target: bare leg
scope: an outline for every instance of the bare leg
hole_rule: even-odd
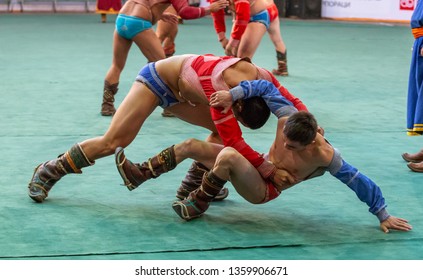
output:
[[[201,186],[197,189],[189,194],[187,198],[181,201],[174,202],[172,206],[175,211],[182,219],[189,220],[199,217],[207,210],[211,202],[223,187],[226,181],[230,180],[233,185],[239,194],[248,201],[252,203],[260,203],[265,199],[267,185],[257,170],[240,154],[235,149],[226,147],[218,155],[214,166],[210,172],[204,174]]]
[[[86,140],[80,144],[86,155],[91,160],[95,160],[107,156],[112,155],[117,147],[125,147],[131,143],[135,138],[147,117],[151,114],[158,105],[159,101],[157,97],[144,85],[138,82],[135,82],[114,116],[108,130],[106,132],[103,136]]]
[[[271,40],[275,47],[278,68],[273,70],[272,72],[274,75],[287,76],[288,74],[287,57],[287,53],[286,46],[282,38],[280,28],[280,23],[279,18],[276,18],[276,19],[272,21],[268,30],[268,33]]]
[[[115,84],[119,82],[121,72],[123,71],[131,45],[132,45],[132,41],[126,39],[118,35],[115,29],[113,37],[113,54],[112,63],[104,79],[111,84]]]
[[[222,145],[214,144],[194,139],[188,139],[188,140],[165,149],[159,153],[140,164],[132,162],[126,158],[123,148],[117,148],[115,154],[115,159],[118,171],[130,192],[149,179],[160,177],[159,176],[172,170],[181,162],[187,158],[191,158],[202,162],[209,167],[213,166],[216,156],[223,147]]]
[[[101,109],[101,114],[104,116],[112,116],[116,111],[114,104],[115,99],[114,97],[118,90],[118,86],[121,72],[123,71],[132,42],[119,36],[115,30],[113,41],[113,55],[112,64],[109,69],[106,75],[104,83],[103,98]]]
[[[280,27],[280,22],[279,18],[275,18],[271,23],[269,28],[268,31],[269,36],[271,40],[275,47],[275,50],[281,52],[281,53],[285,53],[286,51],[286,46],[282,38]]]
[[[176,197],[179,199],[183,199],[187,197],[189,193],[200,187],[203,177],[204,173],[210,170],[202,162],[194,160],[191,165],[176,192]],[[185,116],[197,116],[199,115],[198,111],[200,112],[209,111],[209,107],[205,105],[200,105],[193,107],[188,105],[183,107],[179,106],[168,107],[171,113],[180,118],[188,122],[193,123],[192,120],[186,118]],[[208,117],[202,120],[202,126],[209,128],[212,132],[206,139],[207,142],[213,143],[222,144],[222,140],[216,130],[216,128],[211,119],[209,115],[206,116]],[[223,188],[219,194],[213,199],[217,201],[225,199],[229,194],[228,188]],[[197,117],[194,121],[201,121]]]
[[[162,21],[164,20],[159,20],[157,23],[156,33],[162,45],[162,47],[166,57],[172,57],[175,52],[175,41],[178,31],[178,23],[168,22]],[[175,117],[168,109],[163,109],[162,114],[163,117]],[[172,14],[177,15],[177,13],[173,6],[170,6],[164,11]]]
[[[261,23],[256,22],[252,22],[248,24],[246,29],[241,39],[238,49],[237,57],[249,57],[251,60],[260,43],[262,38],[266,32],[266,27]]]
[[[162,47],[160,41],[156,35],[156,34],[153,29],[149,29],[140,33],[133,37],[133,40],[143,54],[148,60],[150,62],[155,62],[157,61],[165,58],[165,55]]]
[[[267,185],[255,167],[237,151],[230,147],[225,147],[219,154],[216,159],[216,162],[212,170],[215,175],[224,180],[230,181],[238,193],[247,201],[254,204],[261,203],[265,197]]]
[[[86,140],[82,143],[73,145],[67,152],[55,159],[51,160],[39,165],[35,170],[29,185],[28,195],[37,202],[43,202],[54,184],[67,174],[72,173],[82,173],[81,169],[94,164],[95,160],[113,153],[116,147],[121,146],[125,147],[131,143],[136,136],[145,120],[157,106],[159,102],[156,96],[145,86],[139,83],[134,83],[129,93],[115,115],[109,128],[103,136]]]
[[[157,36],[162,44],[166,57],[169,57],[173,55],[175,51],[175,41],[178,31],[178,23],[168,22],[162,21],[164,20],[159,20],[157,23],[157,27],[156,32]],[[177,13],[173,6],[169,6],[164,12],[171,13],[177,16]]]

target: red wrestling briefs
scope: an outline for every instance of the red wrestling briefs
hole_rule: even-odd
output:
[[[274,185],[270,180],[268,180],[266,181],[267,185],[266,193],[265,197],[260,204],[263,204],[268,202],[278,197],[281,193]]]
[[[267,7],[268,14],[269,12],[270,22],[271,22],[278,17],[278,9],[277,7],[274,3]]]

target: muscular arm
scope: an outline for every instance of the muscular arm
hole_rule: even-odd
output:
[[[187,0],[170,0],[170,1],[172,5],[175,9],[180,17],[187,20],[191,19],[195,19],[203,17],[206,15],[206,8],[202,7],[196,7],[190,6]]]

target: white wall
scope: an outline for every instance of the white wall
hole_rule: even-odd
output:
[[[412,13],[417,2],[417,0],[322,0],[322,17],[331,18],[363,19],[380,20],[405,21],[409,21]]]

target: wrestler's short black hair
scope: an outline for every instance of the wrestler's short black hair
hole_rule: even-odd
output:
[[[318,127],[317,122],[315,118],[310,112],[304,111],[298,111],[290,116],[285,123],[283,132],[288,139],[299,143],[305,146],[311,143],[315,139]]]
[[[238,112],[238,116],[242,118],[243,123],[247,126],[252,129],[257,129],[262,127],[266,123],[269,118],[270,114],[270,110],[263,98],[259,97],[251,97],[243,100],[242,105],[242,111]]]

